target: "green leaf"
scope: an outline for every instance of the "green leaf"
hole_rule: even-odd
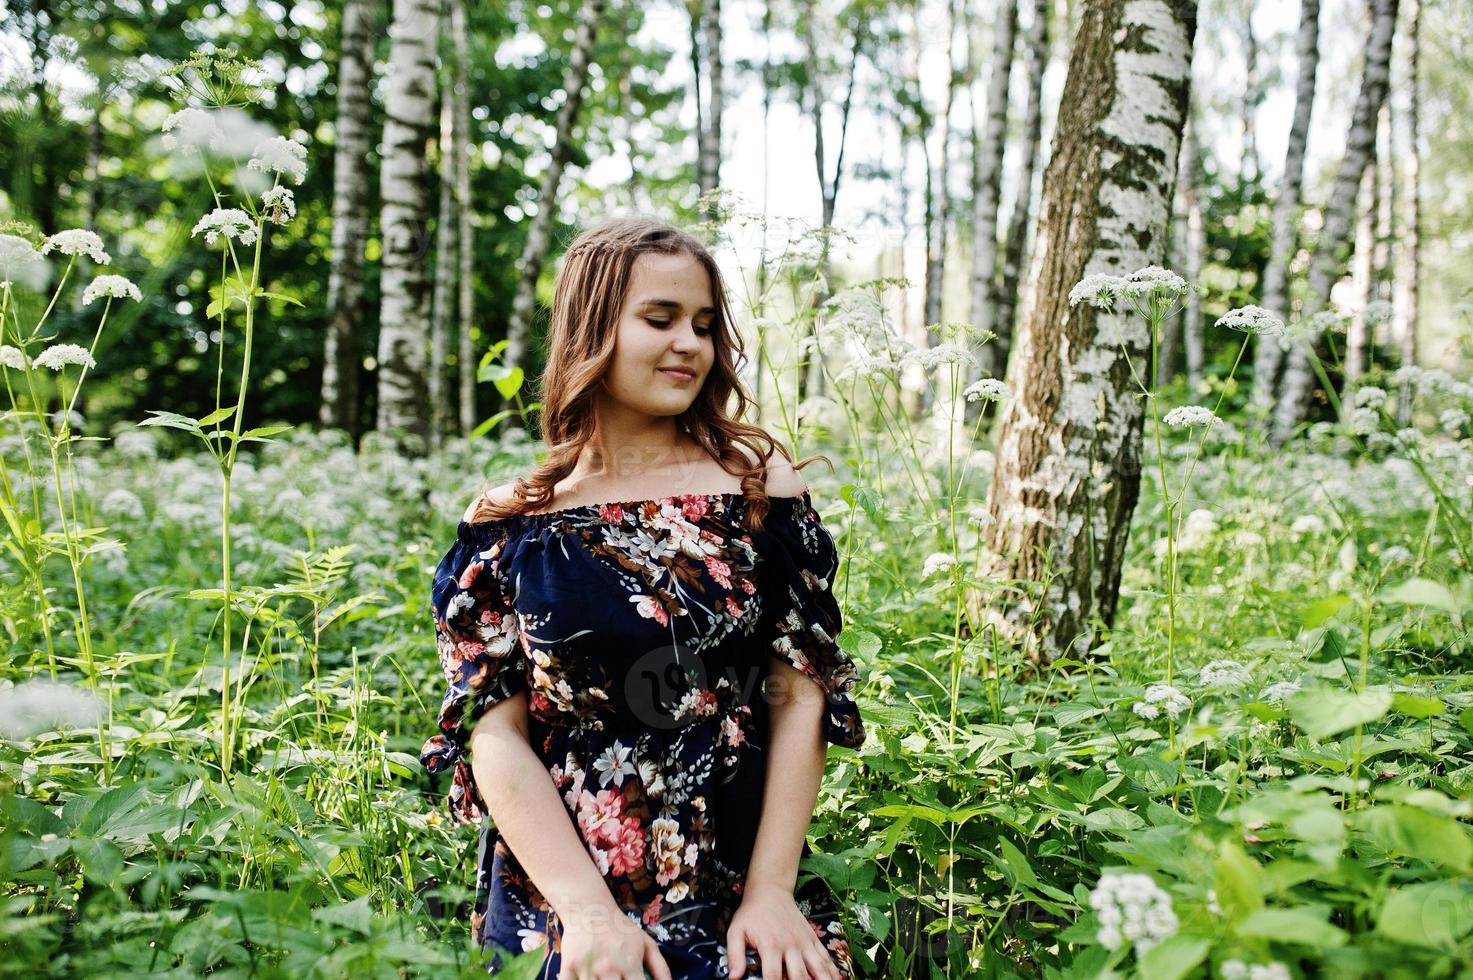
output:
[[[1236,931],[1239,936],[1273,940],[1281,942],[1322,947],[1337,947],[1345,944],[1347,936],[1344,931],[1324,920],[1324,916],[1305,908],[1278,908],[1274,909],[1262,909],[1252,914],[1239,924]]]
[[[253,428],[241,433],[238,441],[265,441],[267,437],[292,429],[294,426],[286,424],[280,424]]]
[[[1130,811],[1119,808],[1105,808],[1084,814],[1085,826],[1092,830],[1118,831],[1139,829],[1145,825],[1145,821],[1138,815]]]
[[[1422,719],[1433,717],[1443,712],[1444,706],[1442,700],[1404,692],[1398,692],[1393,695],[1392,709],[1397,712],[1410,717]]]
[[[1431,864],[1447,867],[1463,873],[1473,872],[1473,841],[1459,823],[1451,818],[1412,806],[1393,804],[1375,806],[1359,814],[1356,821],[1359,829],[1389,853],[1408,855]]]
[[[196,420],[177,413],[151,410],[150,414],[155,418],[146,419],[136,424],[140,426],[156,425],[180,429],[198,434],[200,430]]]
[[[1264,876],[1261,867],[1232,839],[1224,839],[1219,847],[1219,853],[1215,863],[1215,893],[1219,905],[1230,922],[1238,922],[1263,908]]]
[[[1384,591],[1377,597],[1379,601],[1385,603],[1430,606],[1447,612],[1457,617],[1462,611],[1462,604],[1447,586],[1433,580],[1422,578],[1413,578]]]
[[[104,839],[87,838],[72,841],[71,849],[78,857],[83,874],[89,881],[102,886],[111,886],[122,872],[124,864],[122,853],[112,842]]]
[[[272,299],[291,304],[300,307],[304,307],[303,303],[295,297],[287,294],[271,291],[257,290],[257,295],[268,299]]]
[[[228,406],[210,413],[197,421],[200,428],[212,425],[225,420],[233,416],[237,410],[237,406]]]
[[[1140,974],[1153,980],[1178,980],[1199,965],[1206,957],[1211,944],[1207,938],[1187,935],[1175,935],[1151,947],[1141,959]]]
[[[1304,629],[1312,629],[1321,625],[1331,618],[1344,606],[1350,601],[1348,596],[1342,594],[1329,597],[1315,601],[1302,613],[1301,622]]]
[[[1473,888],[1466,881],[1446,880],[1412,885],[1391,891],[1378,915],[1376,931],[1392,939],[1409,944],[1454,952],[1459,948],[1461,939],[1473,929]]]
[[[1293,720],[1306,733],[1317,739],[1326,738],[1348,729],[1374,721],[1385,715],[1392,705],[1392,694],[1383,688],[1368,689],[1355,693],[1320,687],[1300,690],[1286,700],[1286,705]]]
[[[368,896],[365,895],[344,905],[315,909],[311,916],[313,920],[343,927],[365,935],[371,931],[372,911]]]
[[[1002,853],[1001,862],[1008,871],[1015,885],[1028,885],[1037,886],[1039,882],[1026,856],[1009,840],[1005,837],[999,837],[998,842],[999,849]]]

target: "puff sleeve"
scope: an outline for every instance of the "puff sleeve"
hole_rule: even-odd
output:
[[[772,507],[757,538],[766,539],[757,545],[772,573],[768,602],[773,604],[769,637],[770,651],[812,679],[823,690],[827,704],[822,729],[826,742],[858,749],[866,736],[854,693],[859,677],[855,663],[837,644],[836,639],[842,628],[842,615],[833,590],[839,565],[837,546],[813,506],[809,489],[797,497],[771,497]]]
[[[439,658],[448,686],[438,713],[439,733],[426,740],[420,754],[421,762],[432,775],[454,769],[448,799],[452,818],[461,822],[474,822],[484,816],[469,760],[468,737],[475,724],[489,707],[527,688],[528,661],[514,609],[508,599],[500,564],[508,535],[504,521],[459,525],[457,540],[439,561],[433,576],[430,603]]]

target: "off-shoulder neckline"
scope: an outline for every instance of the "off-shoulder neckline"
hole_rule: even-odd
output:
[[[540,526],[568,515],[591,511],[596,513],[604,508],[617,507],[624,509],[634,508],[646,504],[663,504],[689,498],[704,499],[708,501],[725,500],[740,502],[746,499],[740,490],[702,493],[678,493],[658,497],[594,502],[582,504],[546,511],[521,514],[472,522],[460,520],[457,526],[458,533],[462,536],[485,533],[501,525],[515,525]],[[811,488],[806,488],[798,494],[790,496],[767,496],[769,501],[794,505],[811,504]]]

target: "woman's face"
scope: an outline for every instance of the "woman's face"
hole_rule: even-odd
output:
[[[631,270],[631,280],[617,326],[614,355],[605,380],[607,391],[622,408],[649,416],[675,416],[686,410],[694,401],[712,367],[715,355],[713,333],[716,314],[711,281],[704,266],[689,254],[643,253],[636,258]],[[689,374],[673,373],[670,368],[684,368]]]

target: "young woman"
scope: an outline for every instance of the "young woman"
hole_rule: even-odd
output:
[[[433,577],[432,601],[439,656],[450,684],[422,758],[430,773],[454,770],[449,802],[456,818],[475,821],[489,811],[496,827],[482,829],[472,930],[500,969],[504,953],[546,949],[541,978],[562,980],[751,978],[835,980],[854,976],[850,954],[832,898],[817,877],[795,887],[829,742],[858,749],[865,735],[855,700],[856,665],[834,642],[842,624],[833,588],[838,552],[789,456],[764,430],[738,420],[750,404],[734,365],[740,349],[717,265],[699,241],[668,225],[638,217],[611,221],[579,236],[568,251],[557,279],[541,419],[546,458],[524,479],[476,495]]]

